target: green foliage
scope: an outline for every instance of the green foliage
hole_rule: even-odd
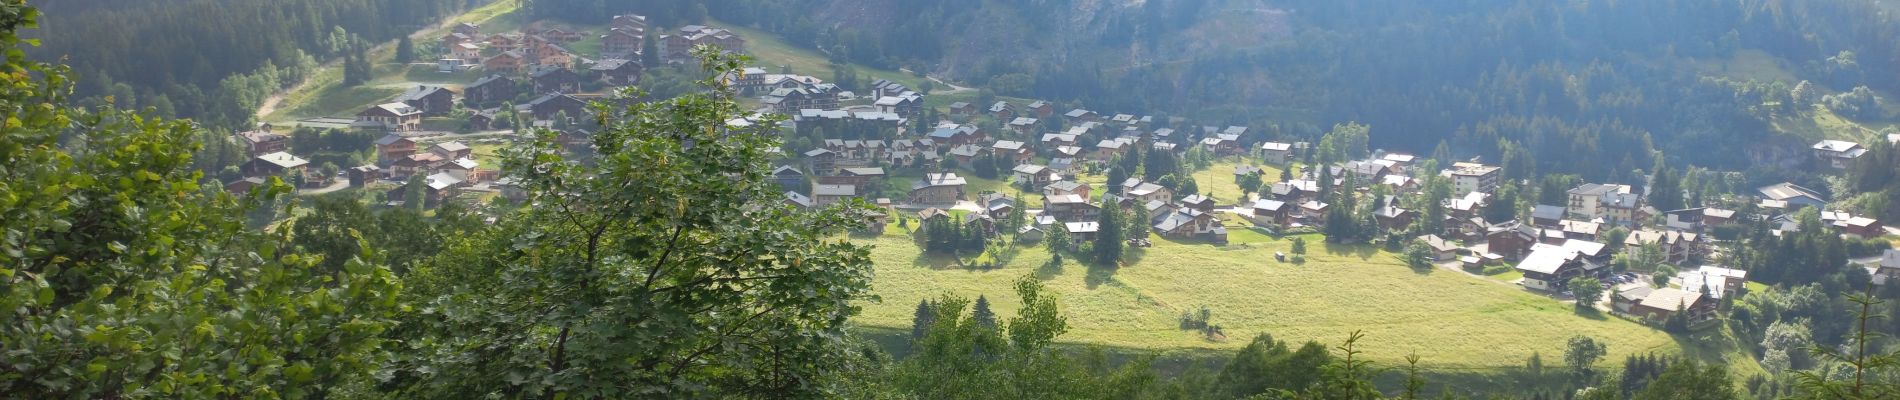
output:
[[[1121,209],[1112,199],[1104,197],[1100,205],[1102,211],[1098,220],[1099,228],[1092,248],[1094,265],[1111,268],[1118,266],[1122,256],[1129,228],[1124,225],[1139,222],[1131,221],[1123,222],[1128,218]]]
[[[1584,277],[1580,276],[1571,279],[1567,284],[1567,288],[1574,296],[1577,308],[1587,309],[1594,308],[1597,301],[1601,300],[1605,290],[1598,279],[1591,277]]]
[[[1325,346],[1313,341],[1307,342],[1296,350],[1289,349],[1286,342],[1274,339],[1270,334],[1261,333],[1244,347],[1225,365],[1216,378],[1213,391],[1223,397],[1238,398],[1262,394],[1274,390],[1296,391],[1309,387],[1320,380],[1320,367],[1333,361]]]
[[[801,213],[779,203],[767,176],[778,133],[773,119],[751,127],[729,127],[723,122],[743,113],[730,90],[709,79],[701,82],[713,91],[612,110],[597,105],[607,123],[594,137],[596,155],[585,164],[563,158],[554,132],[535,132],[531,144],[504,151],[504,169],[522,180],[536,206],[456,243],[413,274],[419,294],[412,298],[424,310],[405,325],[416,331],[411,350],[389,374],[388,384],[419,397],[512,396],[818,396],[836,389],[830,377],[848,366],[841,341],[845,322],[857,309],[850,302],[866,295],[870,265],[864,247],[829,239],[863,222],[853,216],[870,210],[861,201],[840,205],[827,212]],[[737,69],[742,61],[699,49],[713,75]],[[942,318],[935,326],[955,325]]]
[[[1737,398],[1738,394],[1733,386],[1733,381],[1723,366],[1712,364],[1703,366],[1693,361],[1682,361],[1669,366],[1658,378],[1646,385],[1645,389],[1635,393],[1631,400],[1655,400],[1674,399],[1697,400],[1720,400]]]
[[[318,258],[289,246],[285,227],[262,233],[245,227],[247,208],[271,203],[289,189],[277,180],[248,198],[238,198],[199,183],[203,176],[192,168],[192,154],[200,149],[190,123],[163,120],[108,107],[90,111],[67,107],[72,84],[64,67],[27,62],[17,46],[16,29],[33,27],[38,13],[16,1],[0,2],[0,52],[7,84],[0,88],[0,170],[10,178],[0,181],[0,219],[8,232],[0,243],[0,307],[7,315],[0,324],[0,346],[8,354],[0,363],[0,393],[22,398],[111,398],[134,397],[222,398],[252,397],[323,398],[364,382],[382,355],[378,349],[392,324],[401,283],[368,251],[357,253],[337,271],[319,270]]]
[[[1594,374],[1594,364],[1608,353],[1607,345],[1600,342],[1593,337],[1579,335],[1569,339],[1564,355],[1565,362],[1575,377],[1581,381],[1588,381]]]
[[[1413,239],[1404,249],[1402,255],[1403,260],[1410,266],[1417,269],[1427,269],[1432,267],[1433,259],[1434,255],[1431,249],[1423,239]]]

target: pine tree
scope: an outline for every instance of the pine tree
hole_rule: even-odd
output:
[[[979,295],[972,308],[971,320],[980,328],[992,330],[997,327],[997,323],[996,316],[992,310],[985,296]]]
[[[1125,217],[1117,204],[1111,199],[1105,197],[1101,203],[1101,216],[1098,222],[1097,236],[1094,245],[1094,261],[1098,266],[1107,267],[1114,267],[1119,263],[1122,253],[1126,228],[1123,224]]]
[[[1147,239],[1150,231],[1149,225],[1152,220],[1152,216],[1145,205],[1136,205],[1132,210],[1130,216],[1125,224],[1127,237],[1133,239]]]
[[[414,61],[416,50],[412,41],[409,36],[403,34],[399,39],[395,53],[396,61],[400,63],[407,64]]]
[[[913,318],[913,327],[911,337],[913,341],[920,341],[927,334],[931,326],[935,323],[937,312],[935,305],[928,300],[920,300]]]

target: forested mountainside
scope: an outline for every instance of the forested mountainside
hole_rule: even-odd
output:
[[[272,91],[301,82],[319,63],[401,36],[482,1],[466,0],[34,0],[45,16],[39,30],[26,33],[43,41],[40,47],[27,49],[37,59],[62,60],[86,80],[77,89],[84,96],[112,96],[120,107],[157,107],[162,114],[196,118],[203,122],[232,126],[247,125],[252,110]]]
[[[1267,137],[1313,138],[1334,122],[1353,120],[1396,131],[1376,136],[1374,146],[1425,152],[1443,141],[1459,156],[1532,159],[1542,171],[1579,173],[1590,179],[1628,180],[1628,172],[1652,165],[1655,150],[1666,150],[1671,162],[1742,169],[1760,159],[1718,156],[1768,151],[1749,144],[1781,146],[1768,123],[1776,115],[1798,111],[1787,90],[1807,80],[1814,98],[1864,86],[1891,94],[1900,89],[1900,24],[1875,1],[1676,0],[1672,1],[1333,1],[1263,0],[1110,2],[1106,1],[756,0],[603,2],[583,0],[534,0],[536,15],[596,21],[618,12],[644,12],[697,23],[702,14],[720,22],[755,26],[784,35],[787,40],[859,64],[930,71],[1008,96],[1052,99],[1099,111],[1160,114],[1270,127],[1250,133]],[[1754,56],[1760,67],[1791,75],[1767,77],[1695,68],[1706,60],[1729,60],[1740,55]],[[1882,108],[1870,107],[1855,118],[1886,118]]]

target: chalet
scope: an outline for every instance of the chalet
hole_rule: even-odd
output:
[[[646,16],[633,14],[624,14],[622,15],[616,15],[612,17],[610,24],[610,29],[625,29],[644,30],[648,28],[647,20]]]
[[[806,175],[801,171],[791,166],[779,166],[772,171],[771,175],[771,180],[782,188],[789,189],[802,187],[806,180]]]
[[[1657,245],[1663,253],[1665,263],[1674,264],[1680,264],[1702,256],[1707,253],[1706,244],[1701,241],[1701,236],[1696,233],[1643,229],[1630,232],[1623,245],[1627,248],[1631,248],[1649,245]]]
[[[1054,148],[1062,146],[1073,146],[1077,143],[1078,135],[1059,133],[1046,133],[1042,135],[1040,142],[1044,148]]]
[[[1073,194],[1062,194],[1058,195],[1045,195],[1042,215],[1048,215],[1062,221],[1092,221],[1096,219],[1102,210],[1099,206],[1091,202],[1084,196]]]
[[[411,176],[420,173],[426,173],[430,170],[448,160],[435,153],[425,152],[420,152],[400,158],[391,163],[388,169],[389,178],[398,180],[407,179]]]
[[[947,153],[950,157],[955,158],[960,165],[972,165],[975,158],[988,152],[988,148],[980,147],[969,144],[965,144],[952,147]]]
[[[1025,143],[1018,141],[1000,140],[992,144],[992,150],[995,155],[1009,161],[1012,164],[1018,164],[1028,162],[1032,160],[1034,155]]]
[[[1289,219],[1289,207],[1283,202],[1275,200],[1263,199],[1258,199],[1253,204],[1251,208],[1252,213],[1255,218],[1256,223],[1268,223],[1282,225],[1286,224]]]
[[[1317,197],[1320,193],[1318,182],[1310,180],[1297,179],[1288,181],[1278,182],[1275,183],[1267,190],[1274,198],[1290,202],[1297,202]]]
[[[1087,222],[1068,222],[1063,224],[1063,227],[1066,231],[1071,244],[1089,243],[1093,241],[1101,228],[1098,222],[1089,221]]]
[[[248,194],[257,188],[265,185],[266,181],[260,177],[250,177],[236,180],[225,185],[223,189],[227,192],[240,197]]]
[[[867,188],[872,184],[885,177],[886,173],[882,167],[852,167],[840,169],[838,173],[834,175],[822,176],[817,179],[819,184],[844,185],[860,189]]]
[[[565,68],[549,66],[536,67],[530,74],[530,81],[535,93],[571,93],[579,91],[581,78],[576,72]]]
[[[518,83],[512,78],[500,75],[491,75],[480,79],[464,88],[464,98],[467,103],[476,106],[490,106],[513,99],[521,93]]]
[[[504,52],[519,49],[524,45],[522,38],[516,34],[504,34],[500,35],[491,35],[486,38],[485,43],[490,47]]]
[[[1388,166],[1392,168],[1393,173],[1403,173],[1410,170],[1417,157],[1411,154],[1401,153],[1388,153],[1380,157],[1381,161],[1389,162]]]
[[[1291,144],[1278,142],[1263,142],[1260,147],[1262,156],[1266,162],[1274,164],[1287,164],[1291,159]]]
[[[1051,103],[1039,100],[1029,103],[1025,108],[1024,114],[1032,116],[1035,118],[1048,118],[1054,115],[1055,108]]]
[[[1715,226],[1728,224],[1735,221],[1736,211],[1716,208],[1706,208],[1703,210],[1702,223],[1706,226]]]
[[[417,151],[417,143],[411,139],[392,133],[384,136],[374,142],[378,156],[378,164],[382,166],[388,166],[396,160],[407,157]]]
[[[1488,193],[1495,189],[1499,184],[1502,175],[1500,167],[1467,162],[1458,162],[1453,164],[1452,168],[1445,170],[1441,174],[1452,179],[1453,187],[1457,193],[1481,192]]]
[[[272,133],[266,130],[239,132],[237,135],[246,147],[248,154],[254,156],[278,152],[287,151],[289,146],[289,137],[285,135]]]
[[[1522,285],[1528,288],[1552,292],[1564,291],[1570,279],[1595,271],[1601,267],[1585,261],[1581,255],[1576,252],[1562,247],[1538,244],[1517,264],[1516,269],[1523,273]]]
[[[1877,265],[1868,268],[1873,278],[1873,283],[1883,285],[1896,279],[1900,279],[1900,249],[1889,249],[1884,251]]]
[[[242,172],[244,177],[262,177],[271,176],[288,177],[295,173],[303,173],[310,162],[306,160],[286,152],[274,152],[255,157],[242,165]]]
[[[1701,232],[1706,225],[1704,219],[1706,208],[1698,207],[1686,209],[1665,211],[1665,221],[1664,228],[1673,230],[1684,231]]]
[[[1099,115],[1092,111],[1077,108],[1079,109],[1074,109],[1064,114],[1064,117],[1068,119],[1071,123],[1078,123],[1099,120]]]
[[[973,115],[976,113],[976,107],[970,103],[960,101],[949,104],[949,113],[954,116],[965,117]]]
[[[1631,307],[1629,313],[1633,316],[1656,322],[1664,321],[1670,318],[1675,312],[1686,312],[1690,323],[1696,323],[1714,318],[1718,302],[1699,293],[1668,287],[1654,289]]]
[[[433,116],[446,115],[454,110],[454,103],[455,92],[447,88],[436,86],[419,85],[406,91],[395,100],[421,111],[424,116]]]
[[[814,200],[807,196],[793,191],[784,192],[786,205],[799,208],[813,208],[819,206]]]
[[[605,34],[600,36],[601,42],[601,54],[613,56],[630,57],[643,50],[644,40],[644,29],[634,28],[612,28]]]
[[[519,73],[528,63],[526,55],[518,50],[507,50],[499,53],[482,61],[483,69],[490,71],[504,73]]]
[[[1221,226],[1219,219],[1215,218],[1211,213],[1191,208],[1184,208],[1165,215],[1158,223],[1153,224],[1153,230],[1164,237],[1177,238],[1203,237],[1214,233],[1214,229]]]
[[[1153,183],[1143,182],[1132,186],[1124,185],[1123,190],[1123,196],[1136,199],[1143,202],[1154,201],[1159,201],[1166,202],[1172,199],[1173,193],[1169,188]]]
[[[1822,140],[1811,146],[1815,158],[1818,164],[1827,167],[1838,170],[1843,170],[1852,165],[1853,161],[1868,151],[1858,143],[1838,140]]]
[[[912,90],[902,84],[886,79],[875,79],[871,84],[871,88],[870,97],[891,97],[898,96],[906,92],[912,92]]]
[[[745,40],[736,34],[726,30],[698,25],[688,25],[681,28],[678,35],[661,35],[659,42],[661,60],[671,63],[682,63],[689,62],[692,56],[690,52],[691,48],[700,45],[710,45],[729,52],[740,53],[745,52]]]
[[[496,118],[499,116],[500,108],[491,108],[489,109],[475,110],[470,113],[467,122],[469,129],[474,130],[489,130],[502,128],[497,125]]]
[[[1564,207],[1539,204],[1534,206],[1532,210],[1532,224],[1539,227],[1552,228],[1558,227],[1565,216],[1566,210]]]
[[[1420,190],[1419,182],[1411,177],[1401,174],[1391,174],[1383,177],[1379,184],[1390,187],[1394,193],[1411,193]]]
[[[1035,130],[1039,122],[1037,118],[1023,117],[1018,117],[1009,121],[1007,128],[1020,135],[1029,135]]]
[[[993,118],[999,121],[1005,120],[1009,120],[1017,116],[1013,106],[1006,101],[998,101],[989,106],[987,111]]]
[[[478,44],[464,41],[459,43],[448,44],[448,48],[450,53],[450,57],[463,60],[477,60],[481,59],[482,46]]]
[[[453,160],[473,157],[472,149],[458,141],[450,141],[435,144],[429,147],[427,151],[440,157],[447,160]]]
[[[1592,240],[1596,240],[1601,233],[1601,225],[1596,223],[1590,222],[1570,220],[1563,220],[1558,223],[1557,228],[1565,234],[1566,238],[1573,239]]]
[[[808,151],[803,154],[809,161],[812,169],[814,173],[827,173],[833,169],[839,154],[826,149],[820,148]]]
[[[1076,181],[1061,181],[1052,183],[1042,188],[1043,194],[1047,197],[1070,195],[1078,196],[1082,201],[1086,201],[1090,200],[1092,188],[1089,184]]]
[[[441,202],[453,197],[463,188],[470,184],[446,173],[439,173],[425,177],[424,199],[404,199],[407,191],[404,187],[398,187],[390,191],[388,198],[405,202],[412,201],[423,201],[426,207],[437,207]]]
[[[949,219],[951,216],[949,212],[933,207],[929,207],[918,212],[919,219],[923,221],[928,221],[938,219]]]
[[[636,61],[625,59],[602,59],[589,67],[589,71],[593,78],[607,85],[616,87],[637,84],[643,69],[642,65]]]
[[[1685,291],[1692,291],[1706,294],[1715,299],[1730,298],[1744,288],[1747,281],[1747,271],[1714,266],[1704,265],[1693,271],[1680,271],[1676,276],[1676,280]]]
[[[1119,139],[1113,140],[1101,140],[1095,146],[1095,150],[1094,157],[1099,160],[1110,160],[1133,147],[1130,141]]]
[[[1428,234],[1419,238],[1431,251],[1433,261],[1440,262],[1448,261],[1456,257],[1460,248],[1452,242],[1434,234]]]
[[[351,168],[345,171],[350,186],[355,187],[361,187],[371,182],[379,180],[383,175],[381,168],[375,165],[364,165]]]
[[[872,105],[879,111],[906,116],[914,116],[918,114],[922,111],[924,104],[923,95],[912,92],[905,92],[895,96],[878,97]]]
[[[552,93],[540,97],[525,104],[517,105],[517,112],[526,112],[532,115],[536,120],[552,120],[558,115],[565,114],[569,119],[583,118],[587,115],[586,110],[586,103],[570,95],[559,93]]]
[[[836,185],[820,184],[813,187],[812,196],[817,206],[825,206],[843,201],[857,196],[856,187],[851,185]]]
[[[472,36],[481,36],[480,24],[465,23],[459,23],[450,28],[452,32]]]
[[[957,146],[975,143],[981,141],[985,136],[975,125],[941,125],[925,136],[938,146]]]
[[[1312,221],[1324,220],[1330,208],[1329,204],[1320,202],[1313,200],[1309,200],[1299,204],[1298,207],[1299,214],[1294,217]]]
[[[1205,212],[1213,212],[1216,206],[1215,201],[1209,197],[1198,194],[1190,194],[1181,199],[1180,202],[1184,208],[1190,208],[1199,210]]]
[[[1398,207],[1395,201],[1391,200],[1387,200],[1385,206],[1374,210],[1374,217],[1378,224],[1383,228],[1389,231],[1398,231],[1403,230],[1411,224],[1416,217],[1417,213],[1409,210]]]
[[[1383,177],[1389,172],[1385,166],[1380,164],[1368,161],[1353,161],[1345,163],[1345,169],[1348,174],[1357,178],[1359,182],[1369,182],[1382,181]]]
[[[1539,241],[1541,234],[1534,228],[1513,221],[1493,225],[1487,229],[1485,235],[1487,245],[1486,252],[1501,255],[1507,260],[1519,260],[1525,257]]]
[[[1451,199],[1447,202],[1445,207],[1447,214],[1457,218],[1471,218],[1477,216],[1479,212],[1488,204],[1489,198],[1489,194],[1482,192],[1469,192],[1462,197],[1455,199]]]
[[[1006,219],[1016,208],[1016,201],[1000,193],[988,193],[978,196],[978,206],[983,209],[985,214],[996,219]]]
[[[1827,200],[1816,191],[1791,183],[1784,182],[1759,188],[1758,191],[1765,199],[1784,202],[1790,211],[1803,207],[1820,207],[1825,206]]]
[[[387,131],[411,131],[419,129],[423,113],[420,109],[401,102],[395,102],[372,106],[356,114],[356,126]]]
[[[909,196],[911,202],[933,204],[952,203],[963,198],[966,180],[954,173],[944,172],[946,173],[927,173],[923,179],[913,183]]]
[[[1645,283],[1629,283],[1615,288],[1611,296],[1612,309],[1616,312],[1629,314],[1631,310],[1645,298],[1649,296],[1656,289]]]
[[[433,164],[430,171],[441,174],[447,174],[467,183],[472,185],[480,183],[482,175],[477,162],[468,158],[457,158],[442,162]]]
[[[1170,143],[1174,137],[1175,130],[1171,128],[1160,128],[1153,131],[1150,136],[1155,143]]]
[[[1059,179],[1060,175],[1044,166],[1026,163],[1017,165],[1012,169],[1012,173],[1014,181],[1020,183],[1024,183],[1033,188],[1043,187]]]

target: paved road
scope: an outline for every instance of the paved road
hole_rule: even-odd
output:
[[[311,189],[298,189],[297,194],[301,196],[313,196],[331,193],[348,188],[350,182],[346,179],[333,179],[333,183],[327,187]]]

